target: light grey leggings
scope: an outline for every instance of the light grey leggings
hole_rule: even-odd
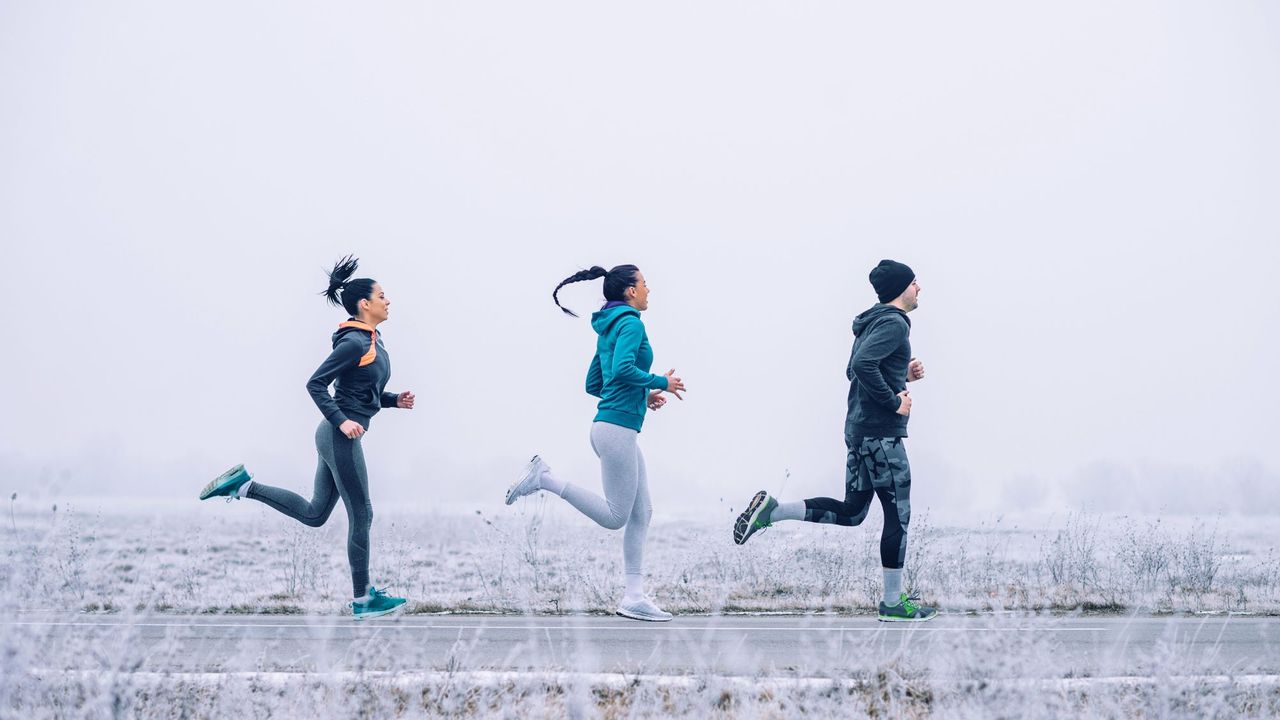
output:
[[[611,423],[595,422],[592,426],[590,436],[592,447],[601,461],[604,498],[576,485],[566,483],[562,497],[585,515],[607,529],[614,530],[625,527],[623,549],[626,574],[640,574],[642,569],[644,545],[652,512],[644,460],[638,445],[638,432]]]

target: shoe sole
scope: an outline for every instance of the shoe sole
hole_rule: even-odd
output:
[[[760,511],[769,497],[767,492],[762,490],[753,497],[745,511],[741,513],[735,522],[734,533],[734,542],[738,545],[743,545],[756,530],[752,529]]]
[[[406,605],[402,603],[402,604],[390,609],[380,611],[364,613],[358,615],[354,615],[353,618],[356,621],[361,621],[385,616],[399,611]]]
[[[938,614],[936,613],[920,618],[903,618],[884,616],[878,616],[878,620],[881,622],[926,622],[937,617]]]
[[[208,483],[201,491],[198,497],[199,500],[203,500],[218,496],[216,493],[222,486],[235,479],[241,473],[248,475],[242,463],[227,471]]]
[[[537,472],[538,466],[538,462],[539,456],[535,455],[528,463],[521,478],[508,488],[505,498],[505,504],[509,506],[513,504],[520,496],[514,494],[517,489],[530,478],[531,473]]]
[[[668,622],[672,620],[674,616],[660,617],[656,617],[643,615],[636,613],[632,613],[619,608],[614,614],[626,618],[640,621],[651,622]]]

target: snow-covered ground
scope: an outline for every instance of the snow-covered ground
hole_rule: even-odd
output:
[[[307,528],[257,503],[212,501],[187,507],[131,508],[129,502],[78,501],[31,509],[17,502],[1,533],[4,556],[0,583],[36,590],[17,594],[18,603],[101,611],[143,608],[162,611],[339,614],[349,597],[344,511],[339,507],[325,528]],[[1019,610],[1099,610],[1280,612],[1280,524],[1267,517],[1134,517],[1074,512],[1056,516],[971,518],[966,526],[918,510],[910,527],[907,585],[946,611]],[[558,504],[537,497],[510,508],[491,507],[471,512],[405,513],[375,507],[371,580],[411,599],[410,612],[612,612],[621,589],[621,535],[600,528]],[[881,521],[877,506],[862,527],[848,528],[791,522],[772,527],[739,548],[730,540],[734,507],[713,508],[704,521],[656,521],[650,531],[645,562],[650,594],[672,612],[872,612],[880,590],[878,543]]]
[[[50,643],[42,631],[9,625],[0,644],[0,716],[44,717],[423,716],[785,717],[805,712],[818,716],[961,717],[1003,716],[1268,717],[1280,711],[1280,691],[1273,680],[1238,681],[1225,669],[1173,651],[1152,680],[1091,684],[1058,671],[1051,647],[1033,636],[992,634],[968,642],[968,665],[946,683],[921,674],[906,657],[885,657],[873,672],[827,668],[825,678],[767,678],[596,676],[505,674],[463,665],[435,672],[280,675],[246,672],[217,675],[131,672],[145,665],[125,641],[110,649]],[[165,613],[280,613],[338,616],[348,598],[344,512],[339,508],[326,528],[308,529],[252,501],[178,506],[85,500],[35,506],[20,499],[4,510],[1,580],[4,612],[66,609],[123,615]],[[1078,512],[1054,516],[965,518],[919,511],[912,521],[907,584],[946,612],[1280,612],[1280,525],[1270,518],[1129,517]],[[557,503],[536,497],[512,508],[486,507],[478,511],[403,512],[374,507],[372,580],[410,598],[409,613],[610,613],[621,593],[621,535],[600,529]],[[787,522],[737,547],[729,532],[736,509],[725,505],[696,520],[657,521],[650,531],[646,562],[650,594],[675,613],[783,612],[870,615],[879,592],[879,508],[857,529]],[[102,671],[58,673],[60,653],[100,654]],[[1035,683],[1011,679],[1033,666]],[[407,658],[405,667],[435,667],[421,658]]]

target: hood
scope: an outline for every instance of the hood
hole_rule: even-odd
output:
[[[853,335],[858,336],[868,329],[877,321],[887,316],[896,314],[904,319],[910,327],[910,320],[905,312],[892,305],[879,303],[856,316],[852,324]]]
[[[605,308],[592,314],[591,325],[598,335],[604,336],[618,320],[628,315],[639,317],[639,311],[629,305],[624,304],[611,307],[606,304]]]
[[[352,333],[367,334],[371,336],[376,330],[372,327],[364,323],[354,320],[349,320],[340,324],[332,336],[332,343],[335,348],[342,338]]]

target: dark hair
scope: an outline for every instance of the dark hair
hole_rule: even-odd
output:
[[[578,272],[562,281],[553,292],[553,299],[563,312],[574,317],[579,317],[573,311],[560,305],[558,298],[558,292],[565,284],[604,277],[604,296],[607,301],[622,301],[625,297],[625,291],[636,284],[636,277],[639,271],[638,266],[628,264],[616,266],[607,271],[602,267],[596,266]]]
[[[352,318],[359,315],[359,300],[371,298],[376,281],[369,278],[350,279],[358,267],[358,260],[349,254],[335,263],[333,269],[327,272],[329,279],[329,287],[322,293],[330,304],[343,307]]]

